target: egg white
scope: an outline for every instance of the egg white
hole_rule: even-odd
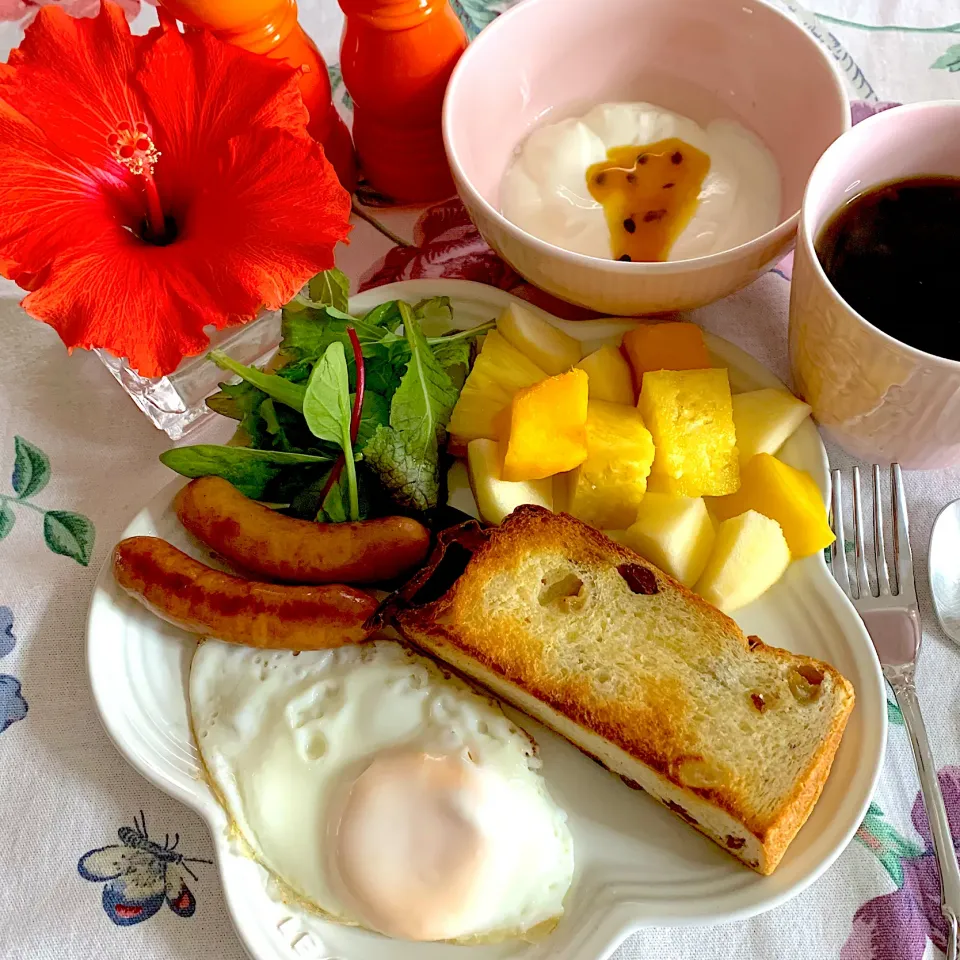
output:
[[[210,640],[199,645],[190,674],[190,706],[195,735],[210,782],[254,857],[297,896],[337,920],[371,927],[347,895],[331,862],[331,825],[345,792],[375,758],[403,750],[463,758],[495,785],[497,801],[476,812],[489,852],[480,893],[450,940],[520,935],[558,917],[573,875],[573,844],[564,812],[549,797],[531,739],[504,716],[499,707],[429,660],[391,641],[302,653],[257,650]]]
[[[781,180],[776,160],[760,138],[739,123],[726,119],[714,120],[704,128],[692,120],[649,103],[609,103],[596,106],[581,118],[572,118],[539,127],[522,143],[501,184],[501,208],[503,215],[529,233],[564,249],[599,258],[613,257],[610,234],[602,206],[591,196],[585,179],[588,166],[606,160],[609,148],[645,145],[676,136],[710,156],[710,168],[702,185],[695,214],[670,248],[667,259],[674,261],[695,258],[730,249],[761,235],[776,226],[780,218]]]

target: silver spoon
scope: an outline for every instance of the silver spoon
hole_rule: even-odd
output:
[[[929,549],[929,576],[934,609],[944,633],[956,643],[960,644],[960,500],[955,500],[944,507],[937,517],[932,530]]]

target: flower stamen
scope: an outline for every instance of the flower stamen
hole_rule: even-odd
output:
[[[121,121],[106,139],[107,145],[112,149],[115,159],[135,176],[141,179],[146,207],[147,234],[145,238],[159,242],[166,234],[166,222],[153,174],[154,168],[161,155],[150,136],[150,128],[145,122]]]

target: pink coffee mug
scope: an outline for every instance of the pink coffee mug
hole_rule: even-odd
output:
[[[818,161],[808,182],[801,209],[791,291],[789,333],[790,362],[796,390],[809,404],[825,432],[853,455],[865,460],[898,463],[919,470],[960,464],[960,362],[935,356],[904,344],[875,327],[843,301],[826,276],[813,247],[822,227],[841,206],[873,185],[913,176],[936,175],[960,176],[960,104],[959,100],[917,103],[887,110],[863,121],[832,144]],[[960,322],[958,317],[917,317],[916,322]]]

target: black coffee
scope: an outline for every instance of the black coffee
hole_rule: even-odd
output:
[[[820,263],[839,295],[866,320],[895,339],[928,353],[960,361],[960,178],[927,176],[894,181],[869,189],[847,202],[824,226],[815,244]]]

